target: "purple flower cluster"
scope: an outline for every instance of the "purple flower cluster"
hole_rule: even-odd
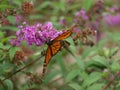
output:
[[[63,32],[61,31],[59,32],[53,28],[53,24],[50,22],[48,22],[43,25],[40,23],[35,24],[37,25],[29,25],[31,26],[27,25],[24,21],[23,25],[24,24],[23,26],[18,26],[19,29],[16,33],[16,38],[15,39],[11,39],[10,42],[12,45],[16,45],[16,46],[20,45],[21,41],[25,40],[29,45],[36,44],[34,45],[40,46],[44,44],[49,41],[53,40],[55,38],[60,34]]]
[[[87,15],[85,10],[83,9],[79,10],[81,11],[76,12],[75,16],[78,18],[81,18],[86,21],[87,20],[89,19]]]
[[[111,10],[109,11],[114,13],[118,11],[119,11],[119,7],[116,5],[112,6],[109,10]]]
[[[65,18],[61,18],[63,19],[60,19],[59,24],[63,26],[67,26],[67,22]]]
[[[116,26],[120,25],[120,14],[112,15],[109,14],[107,15],[103,18],[103,22],[108,26]]]

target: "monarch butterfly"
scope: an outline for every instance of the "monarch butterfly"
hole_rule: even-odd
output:
[[[43,67],[43,71],[42,75],[44,78],[44,76],[46,69],[47,66],[53,56],[59,51],[60,51],[61,47],[63,47],[64,41],[63,40],[67,38],[72,34],[73,28],[70,28],[70,29],[58,36],[54,39],[51,41],[50,41],[47,43],[48,47],[46,52],[45,59]]]

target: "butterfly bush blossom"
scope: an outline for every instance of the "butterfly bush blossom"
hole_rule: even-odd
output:
[[[119,26],[120,24],[120,14],[113,15],[109,14],[105,16],[104,15],[103,21],[106,25],[110,27],[111,26]]]
[[[74,22],[76,22],[76,23],[81,21],[79,20],[82,20],[87,21],[89,18],[87,15],[85,10],[83,9],[79,10],[81,11],[76,12]]]
[[[115,5],[110,8],[109,9],[110,12],[114,13],[118,11],[119,11],[119,7],[116,5]]]
[[[59,24],[63,26],[67,26],[68,23],[67,22],[65,18],[61,18],[59,22]]]
[[[18,26],[19,29],[16,33],[16,38],[10,40],[10,43],[13,45],[19,46],[21,42],[21,41],[25,40],[29,45],[33,45],[34,44],[38,46],[40,46],[48,42],[49,41],[53,40],[55,38],[60,34],[62,33],[62,31],[58,32],[57,30],[53,28],[53,24],[51,22],[47,22],[43,25],[40,23],[35,24],[37,25],[27,25],[25,21],[23,24],[23,26]]]

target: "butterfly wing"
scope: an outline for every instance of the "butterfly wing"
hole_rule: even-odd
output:
[[[44,76],[48,62],[49,62],[52,56],[51,49],[50,45],[47,49],[45,57],[45,61],[44,62],[42,75],[44,78]]]
[[[51,45],[52,56],[53,55],[55,55],[61,48],[61,41],[57,41],[55,42]]]
[[[70,28],[70,29],[60,35],[53,40],[56,41],[62,40],[67,38],[72,34],[73,28]]]
[[[73,29],[73,28],[70,29],[60,35],[50,42],[50,45],[48,42],[48,48],[46,53],[45,58],[43,69],[43,78],[46,70],[46,68],[47,66],[52,57],[53,56],[61,49],[62,45],[61,41],[64,39],[68,38],[72,33]]]
[[[46,52],[44,64],[43,69],[43,76],[44,76],[46,69],[47,66],[53,55],[54,56],[61,48],[61,41],[57,41],[48,46],[47,52]]]
[[[59,41],[57,41],[55,42],[50,45],[49,46],[46,53],[45,60],[46,64],[48,64],[52,56],[54,56],[61,48],[61,42]]]
[[[52,56],[56,54],[61,48],[62,44],[61,45],[61,40],[62,40],[68,37],[72,34],[72,30],[74,29],[70,29],[68,30],[57,37],[53,40],[52,39],[51,44],[48,44],[48,47],[45,58],[45,63],[48,64]]]

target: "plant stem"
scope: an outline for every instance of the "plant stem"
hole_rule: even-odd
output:
[[[25,66],[21,68],[14,72],[10,75],[4,79],[0,81],[4,81],[10,78],[19,72],[20,72],[26,68],[32,65],[37,62],[41,57],[42,59],[42,56],[39,57],[35,60],[31,62]]]

